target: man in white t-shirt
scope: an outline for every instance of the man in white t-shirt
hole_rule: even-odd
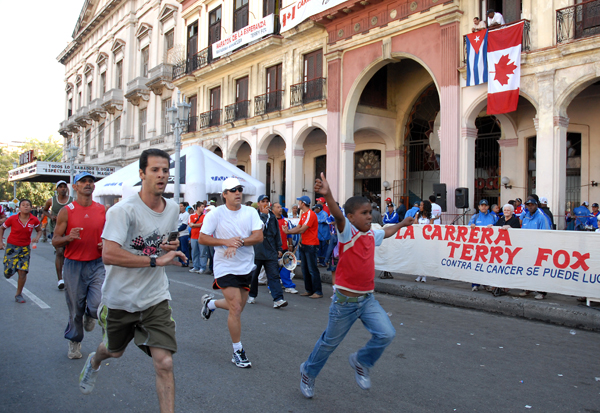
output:
[[[228,326],[233,346],[232,362],[238,367],[243,368],[251,367],[251,363],[247,358],[241,342],[241,314],[248,299],[253,272],[256,267],[254,257],[254,250],[253,245],[263,242],[262,221],[254,208],[242,205],[242,197],[243,187],[237,178],[227,178],[222,185],[222,194],[225,204],[216,208],[205,217],[198,242],[203,245],[214,246],[214,276],[213,289],[221,289],[225,299],[214,300],[212,294],[207,294],[202,297],[202,308],[201,315],[204,320],[208,320],[215,309],[220,308],[228,311]]]
[[[489,9],[487,12],[487,24],[488,28],[492,28],[502,26],[500,25],[505,25],[505,22],[502,15],[494,10],[495,9]]]
[[[441,220],[442,209],[440,205],[435,202],[437,199],[435,195],[431,195],[429,198],[430,203],[431,201],[432,209],[432,217],[439,217],[432,222],[436,225],[441,225],[442,221]]]
[[[102,238],[103,242],[102,259],[106,267],[106,275],[102,288],[102,303],[98,312],[100,324],[103,330],[103,342],[90,354],[80,375],[79,386],[83,394],[92,393],[101,363],[104,359],[121,357],[132,338],[139,348],[152,357],[156,373],[156,386],[161,412],[174,412],[175,393],[172,354],[176,352],[175,325],[168,302],[171,298],[168,288],[168,281],[164,266],[181,264],[175,260],[186,256],[177,249],[179,241],[167,241],[169,233],[177,230],[178,208],[176,203],[163,197],[169,175],[169,155],[160,149],[147,149],[141,154],[139,174],[142,184],[140,193],[124,199],[108,210]]]

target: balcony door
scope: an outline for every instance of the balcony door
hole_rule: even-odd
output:
[[[304,56],[304,80],[302,101],[306,103],[322,99],[322,83],[321,79],[323,76],[323,58],[322,49],[308,54]]]
[[[235,118],[236,120],[243,119],[248,117],[248,76],[240,79],[236,80],[236,95]]]
[[[188,126],[188,132],[193,132],[197,130],[197,96],[193,96],[189,98],[189,102],[188,102],[191,106],[190,110],[190,114]]]
[[[221,87],[217,87],[210,90],[210,116],[209,125],[212,126],[219,125],[220,123],[221,91]]]
[[[198,23],[196,22],[188,26],[187,39],[187,61],[189,65],[198,51]]]
[[[220,6],[210,12],[209,17],[209,31],[208,35],[209,43],[209,51],[208,49],[209,60],[212,60],[212,44],[215,43],[221,39],[221,6]]]
[[[282,91],[282,64],[278,64],[267,69],[266,74],[266,111],[269,112],[281,109],[281,105],[282,93],[277,91]]]
[[[249,5],[248,0],[234,0],[235,10],[234,9],[233,30],[234,32],[240,30],[248,25]]]

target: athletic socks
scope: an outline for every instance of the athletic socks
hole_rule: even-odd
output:
[[[215,300],[212,300],[208,302],[207,306],[209,310],[214,311],[216,308],[215,304]]]
[[[237,352],[235,351],[239,350],[241,351],[243,348],[241,341],[237,343],[232,343],[234,352]]]

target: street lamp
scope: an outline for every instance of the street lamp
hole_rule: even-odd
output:
[[[175,136],[175,161],[174,193],[173,198],[178,204],[180,200],[180,175],[181,177],[180,164],[181,136],[184,126],[188,124],[189,117],[191,108],[191,104],[181,101],[181,92],[178,90],[177,100],[177,104],[174,103],[172,107],[167,110],[170,124],[173,129]]]

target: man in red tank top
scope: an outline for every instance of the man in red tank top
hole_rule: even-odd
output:
[[[410,217],[397,224],[378,230],[371,230],[372,217],[370,200],[359,195],[348,199],[345,204],[346,218],[335,201],[323,173],[321,179],[317,179],[315,185],[315,193],[322,193],[336,222],[339,244],[339,260],[337,268],[335,283],[336,288],[329,312],[330,317],[325,332],[321,335],[307,361],[300,365],[301,377],[300,389],[303,395],[308,398],[314,397],[314,381],[329,357],[349,331],[356,320],[360,319],[372,336],[364,347],[349,356],[349,362],[355,373],[355,380],[361,389],[368,390],[371,385],[369,371],[395,336],[395,331],[385,311],[373,296],[375,271],[374,255],[376,246],[380,245],[384,239],[392,236],[402,227],[411,225],[414,219]]]
[[[65,247],[65,260],[63,270],[63,278],[65,282],[66,300],[69,311],[69,318],[64,336],[69,342],[68,359],[77,359],[82,357],[80,350],[84,331],[93,331],[97,318],[97,312],[101,299],[101,290],[105,275],[105,269],[102,259],[102,243],[101,236],[105,223],[106,207],[92,200],[92,196],[95,186],[95,179],[89,172],[82,172],[74,177],[73,188],[77,194],[77,200],[70,203],[60,210],[58,215],[52,243],[54,247]]]

